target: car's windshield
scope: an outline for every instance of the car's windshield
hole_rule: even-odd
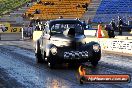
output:
[[[75,34],[77,35],[78,34],[82,34],[83,33],[83,29],[81,24],[56,24],[52,25],[51,29],[51,33],[52,35],[59,34],[63,34],[64,31],[70,28],[74,28],[75,30]]]

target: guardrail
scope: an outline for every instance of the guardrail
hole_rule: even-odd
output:
[[[10,31],[8,31],[0,32],[0,40],[21,40],[28,39],[32,39],[33,35],[32,37],[33,34],[31,30],[29,29],[28,31],[27,27],[24,28],[20,27],[22,28],[18,27],[12,27],[12,30]],[[13,29],[13,28],[14,28],[15,29]]]
[[[99,43],[101,46],[102,50],[110,51],[115,52],[123,53],[132,54],[132,39],[117,39],[103,38],[86,38],[86,41],[87,43],[91,41],[95,41]]]

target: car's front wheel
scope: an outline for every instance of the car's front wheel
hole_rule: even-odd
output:
[[[97,53],[94,53],[94,55],[91,60],[91,63],[93,67],[96,67],[97,66],[99,61],[101,58],[101,52]]]
[[[92,66],[96,67],[98,65],[98,61],[91,61]]]

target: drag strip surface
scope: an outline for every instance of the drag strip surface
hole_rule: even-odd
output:
[[[52,70],[47,67],[47,64],[36,64],[35,59],[34,53],[32,50],[28,50],[23,48],[21,48],[14,46],[1,45],[0,48],[0,75],[2,75],[2,77],[0,77],[1,86],[9,88],[14,88],[12,87],[19,88],[62,88],[105,88],[128,88],[132,87],[132,83],[120,84],[86,84],[80,85],[76,78],[77,68],[69,68],[66,66],[61,66],[61,68],[54,69]],[[110,54],[103,54],[101,61],[100,60],[99,65],[97,68],[93,68],[90,66],[88,66],[89,72],[91,74],[128,74],[132,75],[132,66],[132,57],[128,57]],[[11,83],[6,81],[13,81],[16,83],[11,85]],[[5,86],[6,82],[8,86]],[[1,73],[3,72],[7,74],[5,74]]]

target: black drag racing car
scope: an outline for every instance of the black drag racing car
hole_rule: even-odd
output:
[[[35,51],[36,59],[37,63],[40,63],[44,61],[48,62],[48,66],[53,69],[54,65],[62,63],[67,63],[74,64],[86,62],[90,61],[93,66],[96,66],[101,57],[101,49],[100,45],[96,42],[94,42],[86,43],[85,39],[84,30],[82,23],[80,20],[72,19],[58,19],[54,20],[48,21],[44,24],[44,29],[41,37],[36,41],[35,46]]]

